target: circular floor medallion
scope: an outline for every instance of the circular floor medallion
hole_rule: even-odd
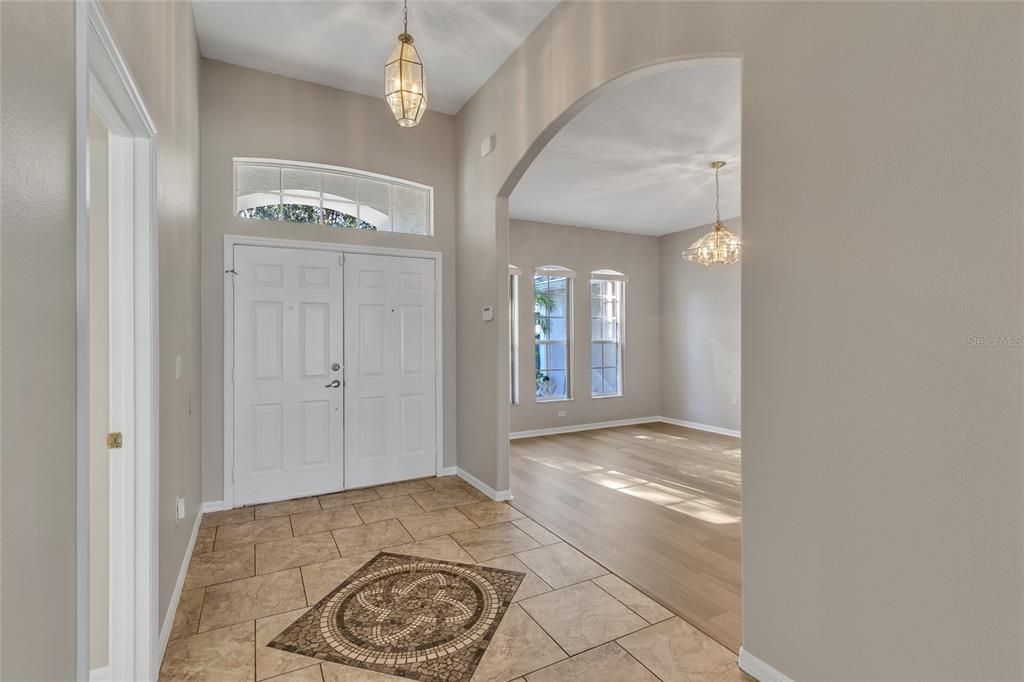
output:
[[[500,600],[492,584],[479,574],[455,564],[424,559],[402,565],[382,566],[359,577],[332,596],[321,613],[320,630],[328,644],[340,654],[369,664],[396,665],[426,661],[448,655],[472,645],[488,632],[498,614]]]

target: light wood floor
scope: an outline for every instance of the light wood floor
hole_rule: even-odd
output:
[[[734,652],[741,645],[740,510],[740,439],[658,423],[514,440],[511,447],[512,504]]]

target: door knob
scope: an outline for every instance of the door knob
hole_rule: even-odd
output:
[[[337,379],[324,386],[327,388],[337,388],[341,386],[341,381]]]

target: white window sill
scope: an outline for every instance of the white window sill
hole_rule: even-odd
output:
[[[561,398],[541,399],[537,399],[536,402],[538,404],[559,403],[564,402],[570,402],[574,401],[574,398]]]
[[[591,399],[601,399],[618,398],[622,398],[626,396],[622,393],[617,394],[597,395],[591,395]]]

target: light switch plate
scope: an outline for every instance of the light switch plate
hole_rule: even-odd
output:
[[[180,380],[182,376],[182,358],[180,354],[177,354],[175,362],[175,376],[176,380]]]
[[[182,497],[177,497],[176,502],[176,515],[178,520],[181,520],[185,518],[185,499]]]
[[[484,306],[482,309],[482,319],[485,321],[492,321],[494,318],[494,311],[493,306]]]

